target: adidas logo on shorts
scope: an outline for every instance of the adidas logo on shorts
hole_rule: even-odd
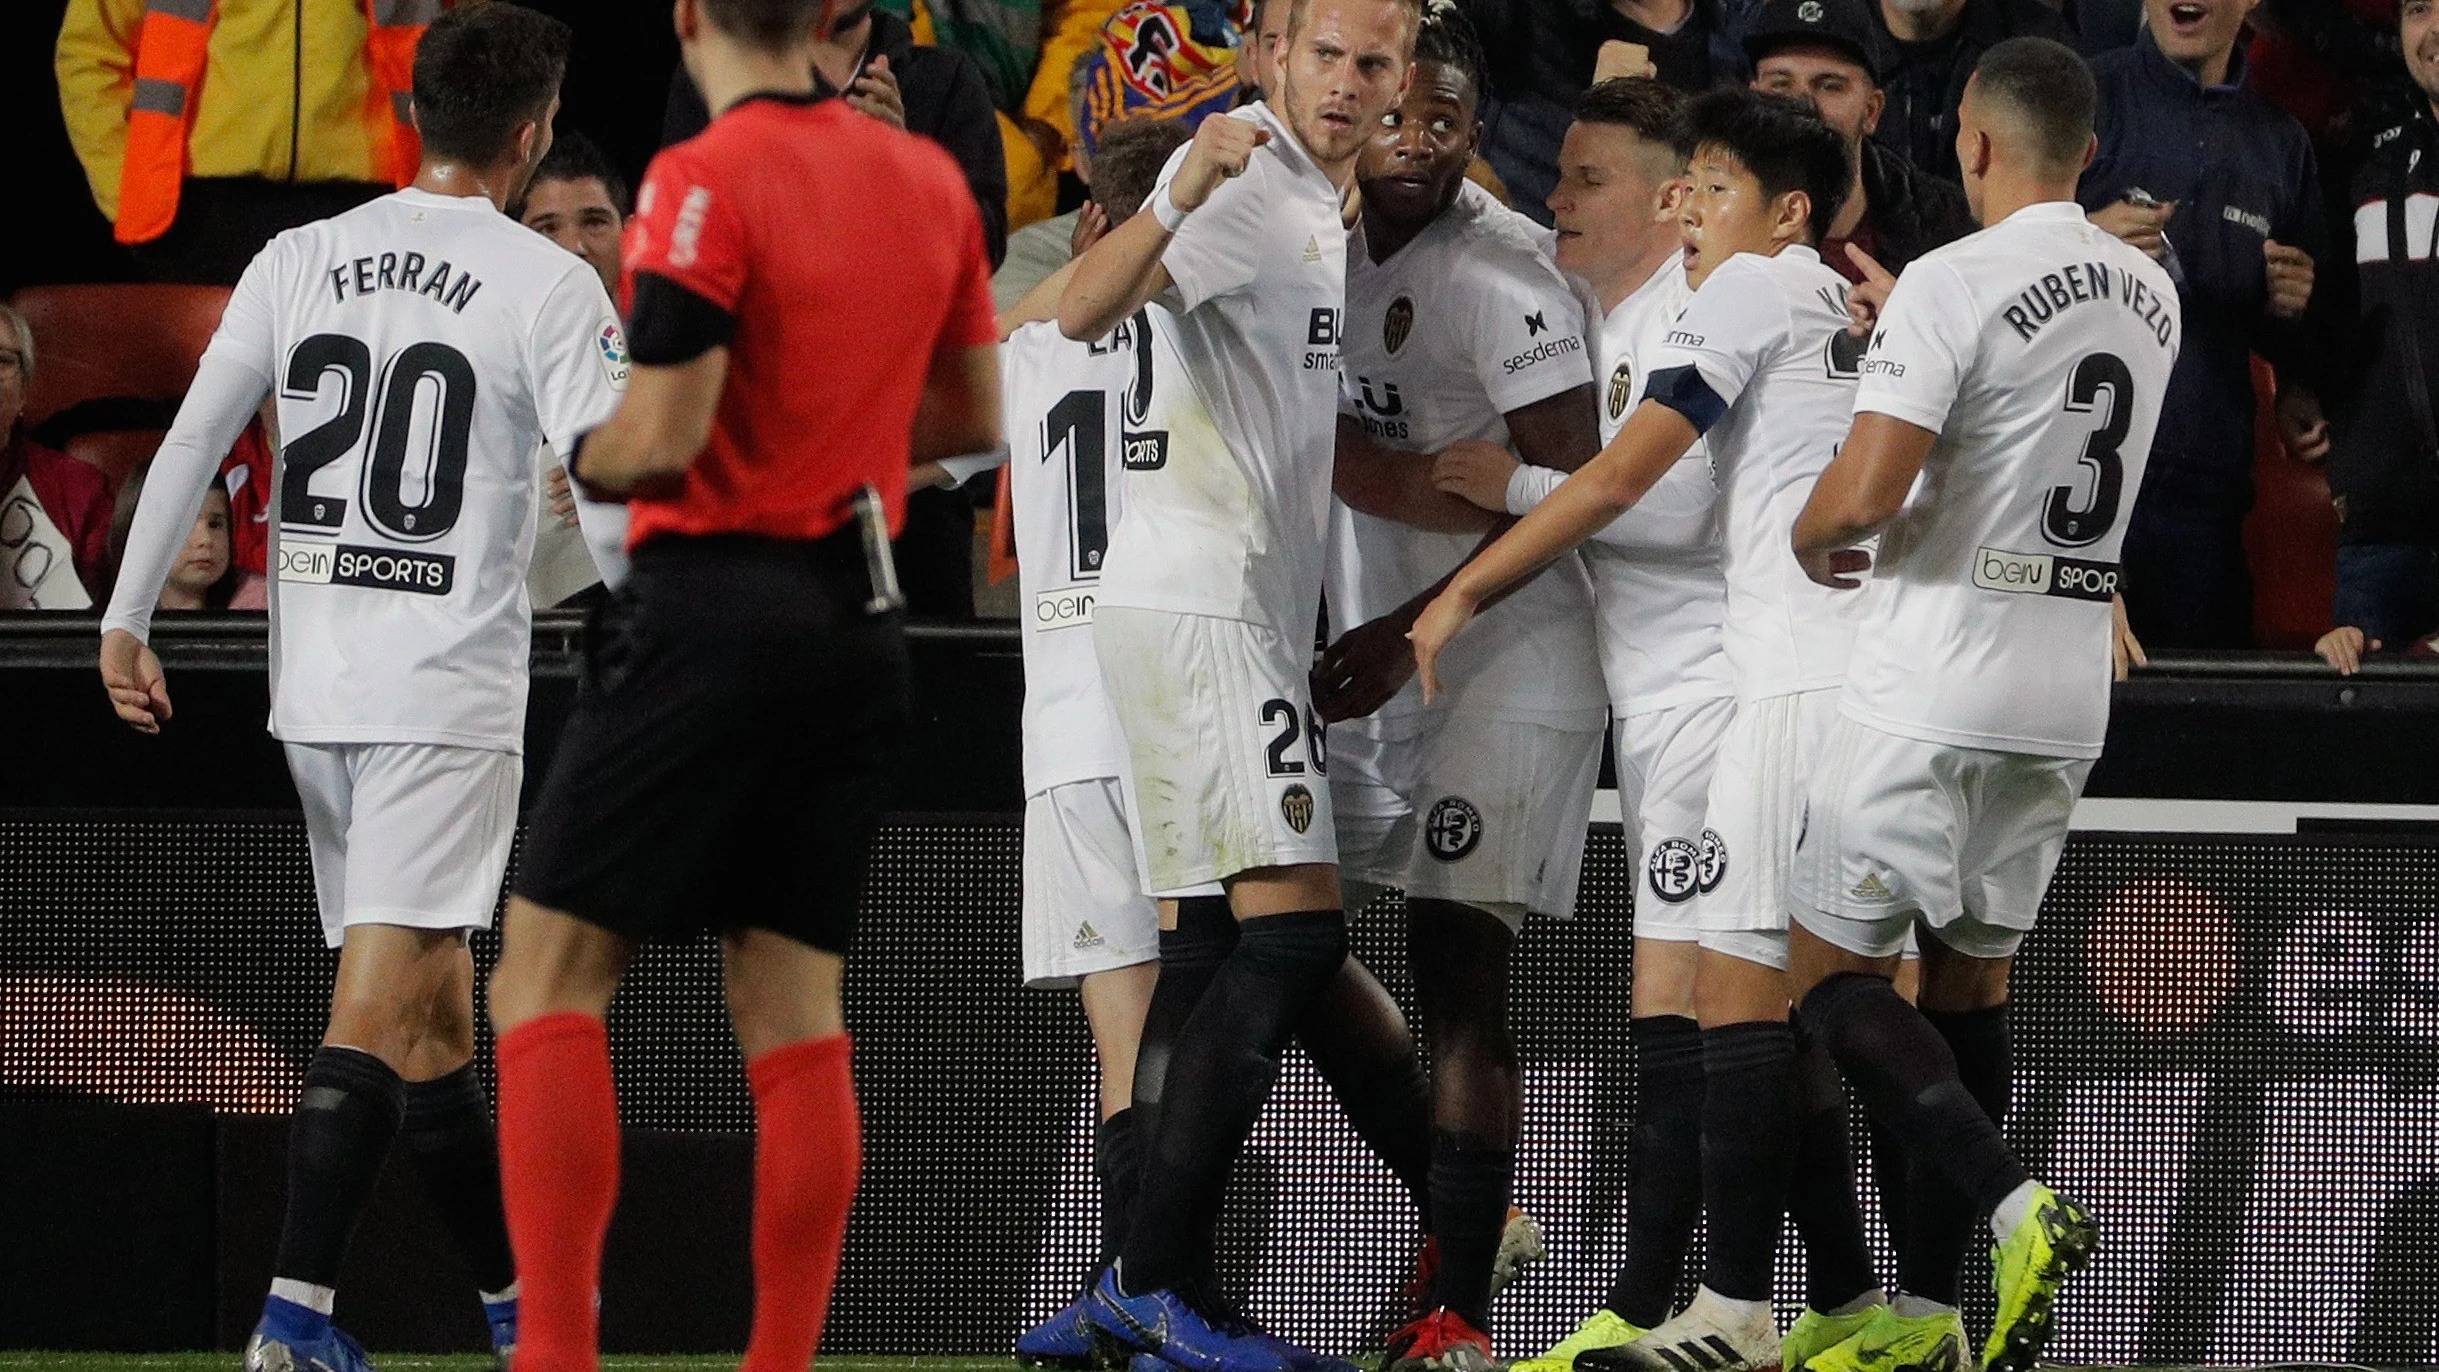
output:
[[[1073,946],[1079,950],[1103,947],[1106,940],[1086,921],[1079,925],[1073,941]]]
[[[1894,894],[1877,874],[1867,874],[1865,878],[1850,889],[1849,894],[1854,900],[1870,902],[1888,902],[1894,900]]]

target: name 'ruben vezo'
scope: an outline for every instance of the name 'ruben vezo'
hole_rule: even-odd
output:
[[[362,256],[328,269],[325,275],[333,288],[335,302],[344,303],[352,293],[359,298],[380,291],[400,291],[426,296],[460,315],[484,284],[447,260],[430,265],[427,275],[427,258],[417,251]]]
[[[2017,298],[2000,313],[2022,340],[2029,341],[2052,319],[2081,302],[2116,299],[2140,318],[2162,347],[2170,346],[2175,330],[2172,301],[2157,294],[2131,272],[2097,263],[2068,264],[2056,272],[2048,272],[2019,292]]]

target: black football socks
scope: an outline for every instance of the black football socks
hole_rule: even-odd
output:
[[[1101,1239],[1095,1266],[1097,1272],[1115,1258],[1128,1228],[1130,1215],[1140,1176],[1137,1143],[1137,1111],[1131,1107],[1119,1110],[1096,1126],[1094,1168],[1100,1191]]]
[[[516,1284],[516,1272],[503,1209],[496,1132],[475,1067],[471,1062],[435,1080],[404,1085],[400,1139],[410,1155],[426,1192],[487,1301],[503,1298]]]
[[[1907,1172],[1906,1232],[1898,1248],[1899,1284],[1903,1292],[1953,1307],[1959,1303],[1959,1268],[1977,1233],[1974,1203],[1957,1190],[1932,1160],[1910,1156]],[[1993,1122],[2003,1124],[2013,1094],[2007,1005],[1963,1012],[1924,1012],[1924,1017],[1952,1049],[1964,1087]]]
[[[1702,1034],[1692,1017],[1642,1016],[1629,1021],[1629,1035],[1636,1061],[1636,1116],[1630,1140],[1626,1257],[1605,1303],[1615,1314],[1638,1328],[1650,1329],[1665,1321],[1702,1205],[1702,1125],[1706,1085]]]
[[[1433,1137],[1430,1180],[1439,1253],[1430,1304],[1449,1309],[1480,1330],[1487,1330],[1493,1271],[1504,1234],[1514,1179],[1516,1153],[1512,1143],[1489,1144],[1460,1134],[1441,1132]]]
[[[400,1126],[403,1109],[401,1078],[381,1059],[355,1049],[325,1046],[317,1049],[310,1061],[291,1121],[288,1178],[283,1227],[274,1267],[274,1294],[327,1313],[347,1244]]]
[[[1942,1034],[1882,976],[1844,972],[1822,982],[1808,993],[1801,1008],[1805,1024],[1828,1048],[1868,1108],[1892,1124],[1909,1156],[1929,1159],[1966,1198],[1976,1213],[1987,1213],[2030,1179],[2027,1170],[2012,1152],[1986,1108],[1961,1079],[1958,1057]]]
[[[1177,927],[1158,932],[1160,965],[1140,1038],[1132,1090],[1132,1107],[1139,1146],[1157,1136],[1170,1057],[1180,1031],[1238,941],[1237,923],[1224,897],[1208,896],[1179,899]],[[1138,1162],[1148,1163],[1150,1148],[1138,1146]]]
[[[1795,1123],[1799,1144],[1789,1193],[1788,1216],[1806,1250],[1807,1304],[1818,1313],[1846,1313],[1860,1302],[1877,1304],[1882,1297],[1854,1192],[1855,1171],[1850,1147],[1846,1093],[1837,1069],[1826,1051],[1797,1023],[1796,1087],[1800,1113]]]
[[[1702,1112],[1701,1171],[1708,1246],[1704,1285],[1718,1295],[1745,1303],[1770,1299],[1772,1266],[1787,1206],[1799,1140],[1798,1132],[1788,1127],[1797,1106],[1794,1032],[1786,1021],[1736,1023],[1702,1030],[1706,1083]]]
[[[1328,985],[1346,956],[1347,934],[1343,912],[1330,909],[1275,914],[1240,920],[1238,941],[1183,1024],[1168,1058],[1158,1132],[1151,1136],[1144,1179],[1120,1268],[1125,1290],[1135,1294],[1191,1283],[1209,1260],[1205,1216],[1215,1216],[1233,1163],[1275,1084],[1283,1052],[1310,1001]]]

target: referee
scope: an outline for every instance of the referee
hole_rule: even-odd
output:
[[[663,151],[647,173],[624,253],[633,374],[620,407],[568,464],[589,494],[630,503],[633,571],[599,619],[579,695],[531,827],[490,994],[498,1045],[503,1190],[524,1287],[519,1372],[597,1367],[596,1284],[618,1180],[618,1114],[603,1016],[638,945],[715,931],[760,1125],[753,1225],[755,1309],[746,1372],[803,1372],[818,1341],[861,1157],[839,988],[872,836],[908,716],[907,671],[887,538],[901,516],[909,463],[993,448],[1000,442],[995,325],[980,219],[954,162],[935,146],[814,93],[810,76],[823,0],[677,0],[683,61],[717,116],[701,135]]]

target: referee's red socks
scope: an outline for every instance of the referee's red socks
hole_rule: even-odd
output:
[[[615,1205],[619,1172],[619,1126],[605,1024],[590,1015],[563,1013],[537,1017],[501,1037],[497,1047],[502,1185],[522,1284],[517,1372],[593,1372],[598,1367],[597,1292],[604,1237]],[[755,1306],[752,1337],[740,1372],[804,1372],[816,1348],[840,1261],[848,1213],[860,1168],[860,1125],[846,1034],[788,1044],[752,1059],[747,1066],[758,1118],[753,1239]]]
[[[497,1046],[498,1114],[502,1188],[521,1284],[516,1372],[593,1372],[598,1367],[597,1292],[604,1240],[618,1190],[620,1134],[606,1025],[597,1017],[571,1012],[537,1016],[499,1038]]]
[[[756,1057],[746,1064],[758,1119],[753,1238],[755,1305],[751,1338],[740,1372],[805,1372],[817,1346],[839,1266],[850,1206],[860,1170],[860,1121],[850,1062],[850,1040],[844,1033],[785,1045]]]

